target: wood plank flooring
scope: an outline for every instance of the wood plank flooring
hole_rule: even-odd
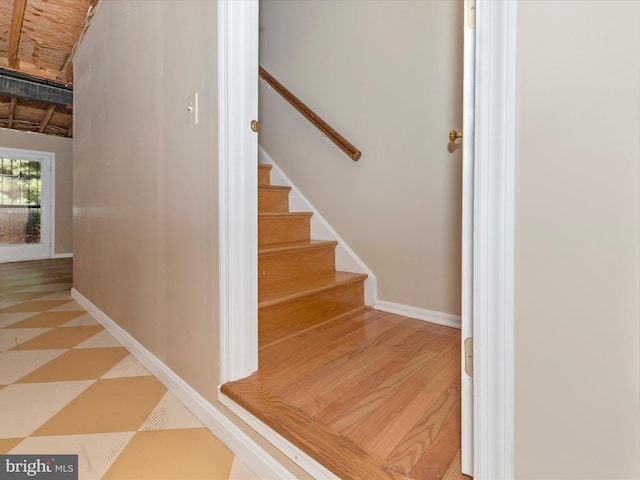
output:
[[[373,310],[345,318],[333,319],[294,335],[284,335],[276,341],[260,344],[258,372],[246,379],[222,386],[223,392],[343,479],[464,479],[460,472],[460,330]]]

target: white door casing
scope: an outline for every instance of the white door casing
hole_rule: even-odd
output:
[[[257,134],[251,130],[251,121],[258,119],[258,0],[239,1],[223,0],[218,2],[218,94],[219,234],[220,340],[221,384],[248,376],[258,369],[257,267]]]
[[[462,246],[461,350],[461,465],[463,473],[473,477],[473,378],[467,374],[465,367],[467,353],[465,349],[465,339],[473,337],[473,226],[474,149],[475,111],[475,0],[464,0],[463,92],[463,124],[462,155],[463,159],[462,176]]]
[[[471,302],[474,344],[473,419],[472,460],[474,479],[513,479],[513,226],[514,214],[516,14],[517,2],[502,0],[476,0],[475,93],[475,130],[464,125],[465,137],[473,136],[473,241],[472,260],[465,273],[472,275],[472,295],[467,290],[464,302]],[[224,0],[218,2],[219,137],[220,349],[221,361],[220,382],[224,383],[246,377],[257,369],[257,147],[255,134],[250,131],[250,120],[257,118],[258,40],[258,0],[239,2]]]
[[[473,240],[473,305],[472,309],[474,345],[473,410],[473,471],[475,479],[499,480],[514,478],[514,353],[513,349],[514,297],[514,214],[515,192],[514,188],[515,152],[516,18],[517,2],[510,0],[478,0],[476,4],[475,127],[474,135]]]

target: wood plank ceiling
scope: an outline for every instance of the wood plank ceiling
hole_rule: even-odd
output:
[[[98,0],[0,0],[0,128],[5,128],[51,135],[72,137],[73,133],[72,102],[64,99],[72,99],[73,68],[72,59],[74,49],[89,22]]]

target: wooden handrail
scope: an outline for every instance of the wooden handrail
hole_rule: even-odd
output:
[[[358,161],[361,156],[361,152],[341,135],[325,121],[316,114],[305,104],[279,82],[261,66],[259,68],[259,76],[270,86],[286,100],[319,130],[349,157],[354,161]]]

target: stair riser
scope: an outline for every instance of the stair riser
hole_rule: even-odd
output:
[[[354,283],[340,286],[323,292],[297,299],[293,301],[265,308],[259,310],[259,344],[266,344],[286,336],[291,335],[335,317],[363,307],[364,301],[364,281],[359,281]]]
[[[259,218],[258,223],[258,245],[270,245],[280,243],[303,241],[308,241],[310,238],[310,217],[278,217],[274,218]]]
[[[259,189],[258,194],[258,212],[262,213],[265,212],[288,212],[289,208],[288,191],[282,190],[267,190]]]
[[[290,252],[286,252],[272,253],[258,256],[258,289],[263,288],[268,285],[275,285],[316,274],[327,273],[335,271],[335,245],[321,248],[298,250]]]
[[[264,167],[259,165],[258,172],[258,185],[270,185],[270,170],[272,170],[268,167]]]

